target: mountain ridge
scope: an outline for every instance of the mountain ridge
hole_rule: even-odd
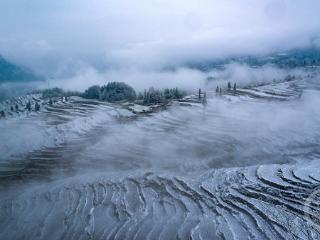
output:
[[[35,74],[30,70],[26,68],[10,62],[0,55],[0,83],[13,82],[24,82],[39,81],[40,77]]]

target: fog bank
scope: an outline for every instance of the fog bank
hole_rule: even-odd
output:
[[[215,0],[203,0],[187,3],[181,0],[148,1],[144,0],[136,2],[126,0],[114,1],[93,0],[89,2],[82,0],[71,0],[66,2],[43,0],[26,1],[16,0],[1,0],[0,5],[0,54],[13,61],[27,66],[37,72],[49,77],[58,78],[75,75],[84,65],[97,69],[112,69],[120,67],[137,67],[150,70],[159,69],[164,66],[173,65],[194,60],[198,61],[240,54],[262,54],[274,51],[283,51],[297,47],[319,46],[319,37],[320,21],[318,11],[320,7],[320,2],[316,0],[305,1],[293,0],[231,0],[227,1]]]

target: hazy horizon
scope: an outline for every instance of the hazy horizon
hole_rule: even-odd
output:
[[[231,0],[227,1],[207,0],[186,3],[180,0],[150,1],[145,0],[134,2],[126,0],[114,1],[93,0],[89,2],[72,0],[67,2],[40,0],[27,1],[15,0],[2,0],[0,4],[0,54],[11,61],[21,64],[46,77],[57,78],[69,77],[93,69],[99,72],[133,69],[140,71],[158,71],[166,66],[177,65],[194,60],[201,61],[235,55],[264,54],[276,51],[284,51],[294,48],[301,48],[315,46],[320,46],[320,24],[318,12],[320,2],[315,0],[310,1],[286,0],[264,0],[260,1],[246,0]]]

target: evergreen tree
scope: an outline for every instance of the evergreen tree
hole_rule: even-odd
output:
[[[205,91],[204,96],[202,102],[203,105],[206,105],[207,103],[207,95]]]
[[[158,90],[160,89],[155,90],[154,88],[150,88],[149,90],[144,92],[143,97],[143,103],[147,105],[149,104],[166,103],[168,100],[173,99],[178,99],[182,98],[185,94],[184,92],[179,91],[179,89],[177,88],[169,89],[167,88],[162,91]]]
[[[42,92],[42,97],[45,98],[61,97],[63,96],[64,92],[61,88],[53,88],[51,89],[47,89]]]
[[[232,87],[231,86],[231,82],[228,82],[228,90],[230,91]]]
[[[29,111],[31,111],[31,102],[29,101],[26,105],[26,109]]]
[[[85,92],[84,94],[85,98],[92,99],[98,99],[100,98],[100,94],[101,90],[100,86],[96,85],[89,87]]]
[[[144,99],[144,95],[141,93],[139,93],[137,99],[139,100],[143,100]]]
[[[36,112],[40,111],[40,105],[37,101],[35,104],[35,110]]]
[[[170,91],[167,87],[164,91],[164,95],[163,93],[165,99],[170,99],[171,98],[170,94]]]

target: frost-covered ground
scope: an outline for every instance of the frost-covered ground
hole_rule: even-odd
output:
[[[320,97],[317,79],[311,78],[267,85],[233,92],[226,92],[221,96],[209,91],[208,104],[182,104],[177,102],[163,111],[146,115],[136,115],[122,107],[98,102],[75,99],[45,107],[38,113],[0,120],[0,150],[1,154],[0,177],[0,237],[4,239],[320,239],[320,229],[316,228],[320,217],[319,205],[314,204],[308,205],[308,199],[320,184],[320,113],[319,109]]]

